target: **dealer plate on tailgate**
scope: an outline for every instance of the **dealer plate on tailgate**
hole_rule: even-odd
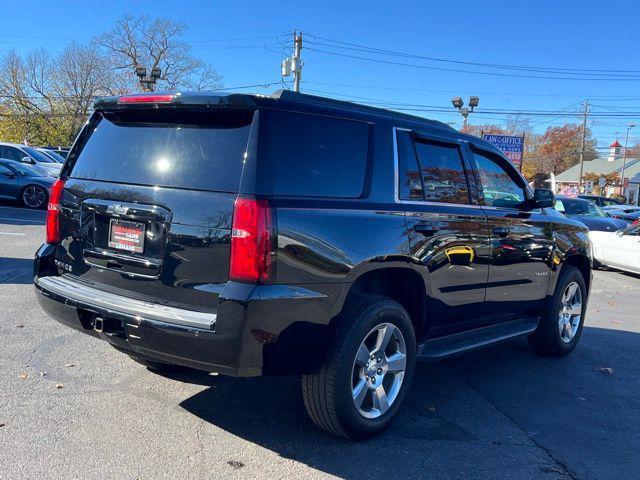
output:
[[[108,247],[136,253],[142,253],[144,249],[145,227],[144,223],[111,219],[110,222]]]

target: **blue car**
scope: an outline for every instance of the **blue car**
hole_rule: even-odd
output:
[[[612,218],[608,215],[599,207],[591,201],[579,198],[571,198],[559,195],[556,199],[555,209],[563,214],[567,217],[575,219],[586,225],[590,231],[608,231],[613,232],[624,229],[628,226],[628,222],[616,218]]]
[[[37,166],[0,158],[0,199],[17,201],[27,208],[37,209],[46,207],[48,200],[51,187],[56,179],[48,174],[48,172]]]

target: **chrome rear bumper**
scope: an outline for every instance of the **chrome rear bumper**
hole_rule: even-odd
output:
[[[123,316],[138,320],[143,319],[151,321],[209,330],[214,330],[217,316],[215,313],[207,313],[166,306],[138,300],[107,292],[76,282],[62,276],[50,276],[46,277],[36,277],[34,282],[40,289],[68,300],[90,309],[94,308],[112,315]]]

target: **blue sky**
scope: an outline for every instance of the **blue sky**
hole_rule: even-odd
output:
[[[185,36],[193,45],[193,54],[213,62],[228,87],[280,81],[279,63],[285,54],[275,37],[295,27],[309,33],[304,50],[303,90],[334,96],[359,97],[374,100],[449,107],[452,95],[480,95],[480,108],[514,110],[576,111],[585,98],[593,99],[594,112],[640,111],[640,81],[588,81],[506,77],[414,68],[360,60],[313,51],[323,49],[345,54],[362,55],[359,51],[325,47],[317,43],[332,43],[318,37],[425,56],[467,61],[541,67],[620,70],[640,70],[637,25],[640,14],[640,3],[632,1],[610,1],[606,2],[567,0],[526,2],[506,1],[431,2],[427,1],[397,2],[352,2],[325,0],[321,2],[207,1],[113,1],[105,2],[0,0],[4,20],[0,35],[0,54],[12,49],[25,50],[42,47],[59,52],[72,39],[84,42],[112,26],[116,19],[126,13],[168,17],[186,23],[189,28]],[[640,142],[640,115],[636,118],[599,118],[592,127],[601,147],[609,145],[618,130],[622,141],[628,122],[637,120],[639,124],[630,136],[630,143]],[[432,67],[478,70],[468,66],[376,55],[377,59],[414,63]],[[574,118],[532,117],[536,132]],[[426,116],[460,124],[459,114],[452,109],[447,113],[421,113]],[[500,123],[504,116],[478,114],[469,118],[474,123]],[[269,92],[278,88],[273,85],[256,91]]]

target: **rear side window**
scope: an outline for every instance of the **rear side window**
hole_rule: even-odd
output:
[[[414,146],[408,132],[400,130],[396,130],[397,147],[399,174],[399,198],[403,200],[424,200],[424,196],[420,171],[418,164]]]
[[[71,153],[71,176],[76,178],[124,183],[234,192],[238,191],[244,156],[252,120],[252,112],[182,112],[161,110],[156,112],[132,111],[109,113],[97,113],[88,126],[89,134],[82,136],[81,145]]]
[[[469,197],[467,183],[460,150],[456,145],[419,140],[415,142],[415,146],[421,168],[422,182],[426,201],[456,204],[469,204]]]
[[[260,138],[259,168],[257,178],[260,193],[283,195],[352,198],[359,197],[363,191],[368,153],[369,135],[369,127],[366,123],[325,116],[282,111],[278,112],[265,112],[266,122],[261,121],[264,131]]]

